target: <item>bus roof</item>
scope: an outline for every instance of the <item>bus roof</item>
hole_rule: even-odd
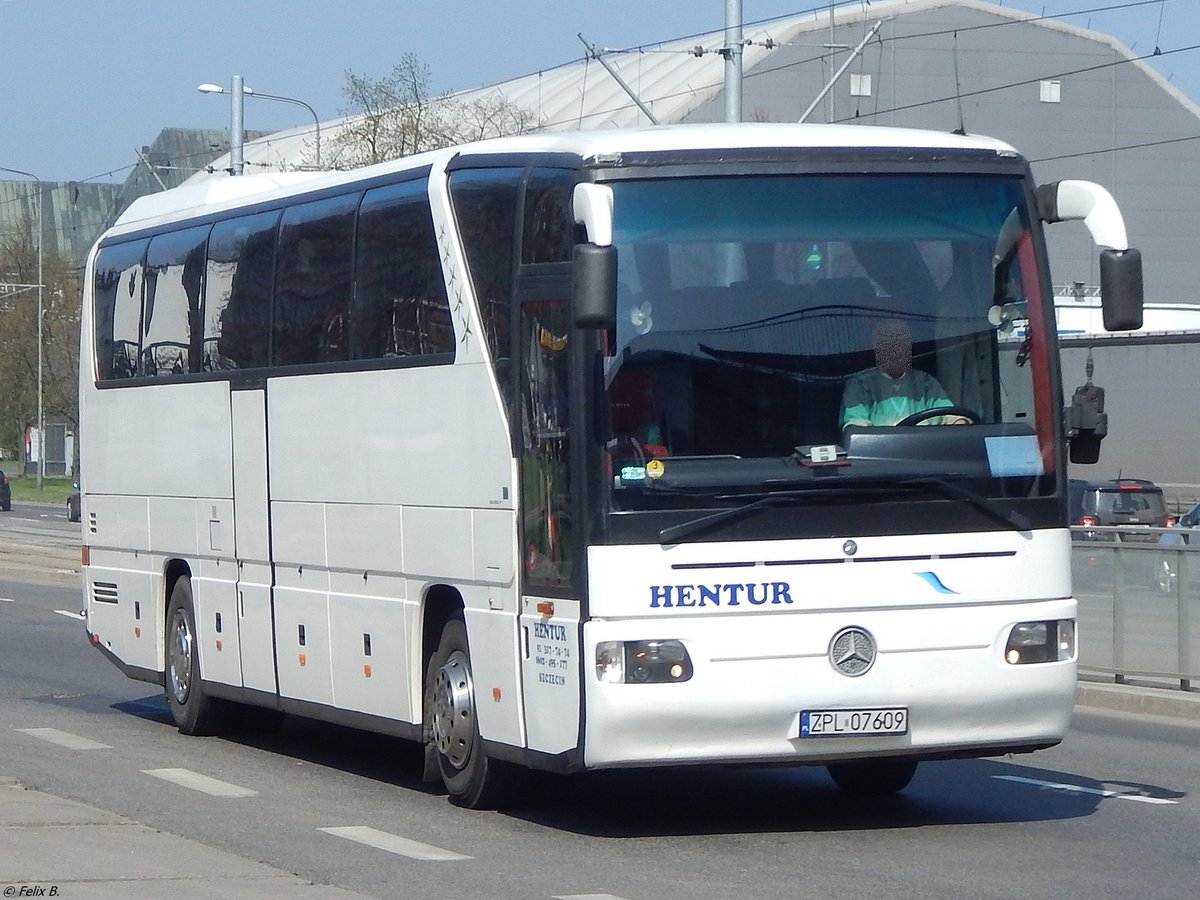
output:
[[[292,195],[300,188],[333,187],[367,178],[438,164],[458,154],[507,155],[522,153],[571,154],[585,160],[618,154],[723,149],[900,149],[991,151],[999,156],[1018,157],[1017,150],[1005,143],[988,137],[879,126],[807,124],[742,123],[658,126],[649,128],[531,134],[494,139],[432,151],[350,171],[270,173],[227,178],[207,177],[168,191],[139,198],[119,217],[110,234],[129,231],[197,214],[200,210],[215,211]]]

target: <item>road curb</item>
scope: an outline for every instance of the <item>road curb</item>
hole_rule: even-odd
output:
[[[1180,719],[1200,723],[1200,693],[1168,689],[1137,686],[1080,682],[1077,686],[1076,704],[1081,707]]]

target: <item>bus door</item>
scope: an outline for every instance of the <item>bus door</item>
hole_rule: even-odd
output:
[[[237,452],[233,454],[235,555],[238,561],[238,627],[243,683],[245,687],[273,694],[277,693],[272,604],[273,569],[270,559],[270,540],[267,468],[266,391],[260,384],[251,389],[234,389],[231,393],[232,440]]]
[[[520,646],[528,748],[557,754],[575,748],[579,743],[580,690],[581,603],[571,590],[576,556],[576,525],[573,521],[570,484],[568,374],[569,307],[565,299],[526,299],[521,305],[518,332],[520,434],[516,441],[520,455],[520,520],[518,528],[521,568]],[[564,291],[537,291],[534,296],[567,297]]]

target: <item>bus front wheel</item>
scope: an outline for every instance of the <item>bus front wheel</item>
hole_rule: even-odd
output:
[[[167,702],[178,730],[185,735],[202,735],[216,733],[222,726],[225,709],[221,701],[208,695],[205,691],[201,680],[198,643],[190,579],[181,576],[174,584],[167,611],[165,689]]]
[[[512,765],[489,758],[484,749],[476,718],[476,697],[465,624],[461,618],[455,617],[448,620],[442,631],[438,647],[430,661],[426,676],[425,709],[430,754],[435,756],[442,780],[453,803],[469,808],[496,808],[512,797],[517,781],[517,773]]]
[[[917,761],[897,759],[895,760],[880,760],[828,765],[827,769],[834,782],[847,794],[862,797],[879,797],[894,794],[905,788],[911,781],[917,769]]]

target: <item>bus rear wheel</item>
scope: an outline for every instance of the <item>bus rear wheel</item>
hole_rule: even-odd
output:
[[[180,577],[173,587],[167,611],[166,647],[165,692],[168,705],[178,730],[185,735],[201,735],[212,734],[221,729],[225,723],[226,705],[221,701],[206,694],[201,680],[198,643],[190,578]]]
[[[880,797],[894,794],[906,788],[916,773],[917,761],[899,759],[897,760],[879,760],[827,765],[827,770],[834,781],[844,792],[853,796],[866,797]]]
[[[483,746],[476,717],[477,705],[465,624],[460,617],[448,619],[442,631],[438,647],[430,660],[426,677],[425,700],[426,731],[430,755],[435,757],[442,780],[453,804],[475,809],[496,808],[514,797],[519,779],[516,768],[506,763],[489,758]]]

